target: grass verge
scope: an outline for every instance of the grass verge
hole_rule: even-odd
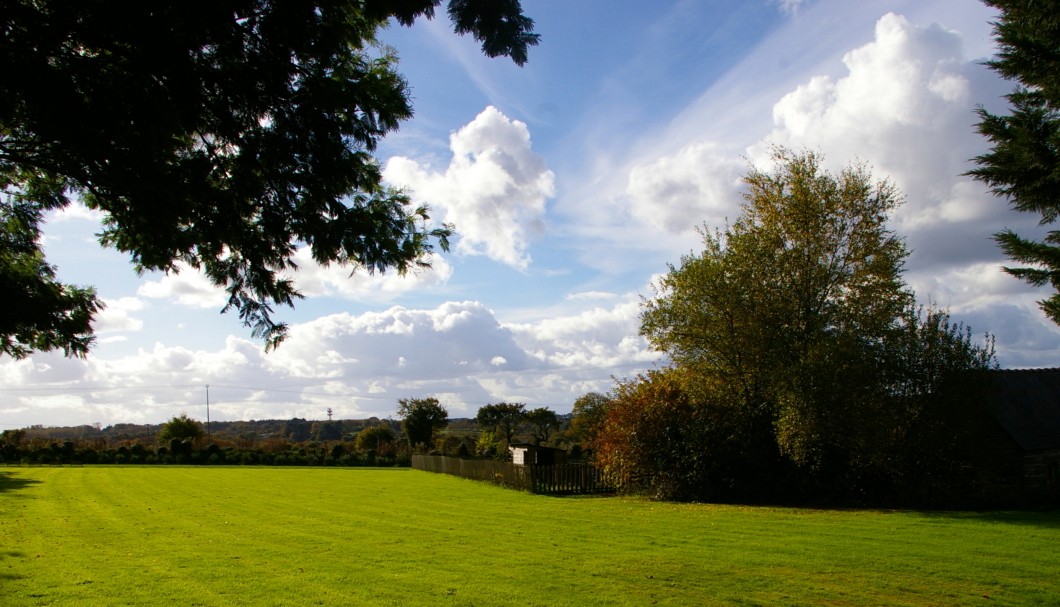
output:
[[[0,469],[0,605],[202,605],[582,606],[587,605],[1060,605],[1060,513],[935,513],[819,510],[655,503],[621,498],[548,498],[413,470],[269,468],[89,467],[67,468]]]

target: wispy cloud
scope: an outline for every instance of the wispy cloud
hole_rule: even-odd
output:
[[[799,9],[810,0],[772,0],[773,3],[779,6],[782,11],[787,14],[793,14],[797,13]]]

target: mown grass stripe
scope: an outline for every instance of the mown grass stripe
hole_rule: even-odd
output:
[[[1060,604],[1060,513],[935,513],[813,510],[657,503],[624,498],[555,498],[531,495],[446,476],[407,470],[250,468],[90,467],[0,470],[0,605],[404,605],[909,605]]]

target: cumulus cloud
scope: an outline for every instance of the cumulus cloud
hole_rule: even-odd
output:
[[[1002,271],[1000,263],[985,262],[981,263],[955,264],[948,267],[935,267],[908,272],[906,279],[921,301],[934,303],[949,310],[954,322],[962,322],[973,330],[976,337],[988,333],[995,336],[999,362],[1006,367],[1019,367],[1052,365],[1060,348],[1060,328],[1046,318],[1037,303],[1043,296],[1042,290],[1034,288]]]
[[[529,131],[525,123],[510,119],[491,105],[449,138],[453,156],[447,168],[441,172],[408,157],[393,157],[387,162],[384,175],[389,182],[410,189],[416,199],[424,201],[442,212],[444,221],[455,224],[459,237],[456,244],[456,251],[470,255],[482,255],[520,269],[527,268],[532,260],[526,250],[532,237],[543,228],[546,200],[554,195],[554,176],[540,156],[532,152]]]
[[[298,290],[307,297],[329,296],[363,302],[381,302],[390,301],[406,293],[419,292],[426,288],[444,285],[452,275],[453,267],[441,256],[433,253],[429,259],[430,267],[412,269],[404,275],[392,270],[387,272],[370,274],[365,270],[334,264],[324,267],[313,260],[309,247],[300,247],[292,259],[298,266],[297,270],[285,273],[286,277],[293,279]],[[181,263],[178,267],[179,271],[167,274],[156,280],[149,280],[140,286],[137,293],[141,297],[166,300],[190,307],[204,309],[220,309],[226,304],[228,298],[223,289],[215,286],[202,272]]]
[[[509,325],[520,343],[534,356],[552,366],[565,368],[619,369],[633,366],[644,367],[660,359],[660,355],[650,350],[645,340],[638,335],[639,325],[640,302],[635,299],[628,299],[609,308],[597,307],[569,316],[541,320],[536,322]]]
[[[511,332],[501,326],[491,312],[479,302],[446,302],[435,309],[419,310],[397,306],[381,312],[369,312],[361,315],[337,314],[292,326],[288,341],[267,359],[267,365],[295,377],[360,377],[414,379],[421,380],[491,370],[497,358],[503,358],[506,368],[523,368],[530,360],[513,341]]]
[[[818,75],[777,101],[773,111],[774,127],[768,138],[769,143],[821,150],[833,167],[853,161],[865,162],[877,177],[891,179],[906,196],[906,203],[894,213],[892,222],[898,234],[905,238],[912,252],[906,278],[921,300],[949,307],[957,320],[967,320],[973,329],[1007,333],[997,344],[1002,364],[1019,365],[1041,350],[1030,343],[1057,344],[1056,334],[1037,309],[1034,290],[1000,271],[1004,260],[991,236],[1007,225],[1023,233],[1034,232],[1034,218],[1014,215],[1008,205],[989,194],[984,186],[964,174],[972,167],[970,159],[986,150],[986,143],[974,130],[976,103],[998,98],[1005,85],[977,61],[964,56],[962,35],[938,25],[916,26],[900,15],[888,14],[877,20],[874,40],[845,54],[843,62],[848,72],[837,80]],[[1046,329],[1033,331],[1045,338],[1027,341],[1025,335],[1014,341],[1013,322]],[[766,154],[766,142],[751,147],[750,156],[760,159]]]
[[[687,232],[695,229],[705,222],[711,225],[723,224],[727,217],[736,213],[740,203],[740,184],[746,165],[739,157],[711,142],[697,142],[684,147],[674,154],[662,157],[648,164],[635,167],[629,173],[627,192],[630,197],[632,214],[641,221],[657,229],[673,233]]]
[[[1019,280],[1003,272],[1000,263],[978,263],[954,264],[944,268],[932,268],[910,272],[906,276],[907,281],[923,301],[930,301],[949,308],[958,313],[1004,304],[1017,304],[1031,307],[1035,298],[1035,291]]]
[[[962,35],[938,25],[916,26],[900,15],[888,14],[878,20],[873,41],[847,53],[842,60],[848,72],[838,79],[818,75],[781,98],[773,108],[774,128],[766,140],[774,144],[822,150],[833,167],[853,161],[865,162],[877,176],[890,178],[907,195],[907,203],[894,214],[895,225],[917,254],[914,263],[938,263],[940,242],[960,250],[953,257],[977,262],[997,257],[996,248],[989,237],[1009,215],[1007,207],[988,194],[982,185],[963,175],[971,166],[969,159],[985,150],[985,142],[974,130],[976,103],[999,96],[999,79],[989,77],[985,67],[963,55]],[[753,146],[751,156],[760,162],[766,156],[766,143]],[[968,238],[970,230],[980,236]]]
[[[963,36],[938,24],[918,26],[898,14],[886,14],[877,21],[872,40],[845,53],[842,62],[845,70],[837,76],[818,75],[808,78],[775,101],[769,134],[745,147],[744,156],[760,168],[769,169],[771,145],[821,151],[831,171],[852,163],[863,163],[878,179],[891,179],[907,199],[892,217],[892,225],[912,250],[906,277],[922,301],[949,306],[956,318],[968,318],[975,330],[1008,330],[1010,321],[1033,327],[1047,325],[1033,300],[1042,296],[999,270],[1005,261],[990,236],[1007,226],[1025,234],[1035,234],[1034,218],[1017,215],[965,173],[972,167],[970,159],[987,150],[987,143],[975,132],[975,105],[998,100],[1008,87],[975,58],[965,57]],[[701,139],[631,169],[626,191],[631,213],[650,226],[676,234],[704,222],[717,226],[736,213],[740,197],[739,177],[747,168],[728,148],[737,143]],[[1030,359],[1041,348],[1016,346],[1020,342],[999,338],[999,354],[1004,365]],[[1054,332],[1050,326],[1035,343],[1056,344]]]
[[[639,303],[629,294],[609,308],[599,307],[532,323],[505,324],[478,301],[451,301],[429,309],[394,308],[357,315],[335,314],[291,326],[288,341],[268,355],[258,343],[230,336],[218,350],[199,350],[161,344],[114,358],[67,359],[56,353],[43,353],[22,361],[0,361],[0,378],[6,398],[0,402],[0,415],[11,425],[38,423],[40,409],[46,406],[52,424],[160,422],[183,411],[203,419],[206,388],[208,384],[213,419],[320,417],[328,407],[344,417],[392,416],[400,398],[437,395],[453,416],[473,416],[480,405],[503,400],[550,407],[561,412],[587,391],[608,391],[613,376],[627,376],[653,365],[660,359],[636,334]]]
[[[221,350],[210,351],[158,344],[150,348],[142,348],[129,355],[110,358],[91,356],[85,360],[64,358],[59,352],[39,353],[30,361],[5,361],[0,364],[0,375],[5,381],[5,393],[10,399],[0,406],[4,419],[16,424],[24,415],[27,423],[39,423],[39,407],[50,407],[47,423],[67,425],[101,422],[158,423],[183,411],[201,419],[205,418],[205,390],[209,383],[213,419],[246,419],[249,411],[268,412],[269,417],[305,416],[312,404],[291,397],[292,383],[281,384],[263,370],[265,354],[259,344],[229,336]]]
[[[157,299],[165,299],[183,305],[195,308],[208,309],[222,308],[227,303],[227,297],[223,290],[215,285],[201,272],[183,263],[178,262],[176,271],[166,274],[159,279],[146,281],[139,287],[137,294],[142,297]]]
[[[985,332],[995,336],[998,355],[1002,366],[1011,368],[1055,366],[1056,354],[1060,349],[1060,327],[1042,318],[1042,313],[1034,306],[1018,299],[1014,301],[987,306],[970,308],[966,307],[954,314],[954,318],[972,328],[974,338],[981,338]]]
[[[144,306],[142,300],[134,297],[124,297],[104,300],[105,308],[98,313],[93,323],[93,329],[98,334],[121,332],[132,332],[139,331],[143,326],[143,321],[133,316],[134,313],[140,311]]]
[[[295,280],[296,288],[308,297],[323,296],[333,296],[345,299],[366,302],[390,301],[403,294],[445,284],[453,274],[453,267],[441,256],[433,253],[429,259],[430,267],[414,269],[403,275],[393,271],[371,274],[363,270],[356,270],[335,264],[324,267],[313,261],[309,247],[301,247],[293,258],[299,269],[289,275]]]
[[[848,73],[836,80],[819,75],[786,95],[773,106],[774,131],[768,138],[775,143],[825,148],[841,158],[862,158],[888,174],[910,174],[909,183],[939,195],[925,174],[950,178],[960,173],[967,159],[954,150],[981,147],[973,128],[975,102],[980,97],[973,92],[974,73],[985,69],[962,56],[962,36],[937,24],[923,27],[913,25],[904,17],[891,13],[882,17],[876,24],[874,41],[848,52],[842,59]],[[948,136],[940,141],[940,133]]]
[[[607,391],[612,375],[637,372],[660,360],[636,334],[639,303],[628,297],[610,309],[599,308],[537,322],[521,324],[502,324],[488,308],[475,301],[447,302],[433,309],[413,309],[397,306],[381,312],[370,312],[359,315],[339,314],[292,326],[289,340],[265,360],[266,369],[275,377],[283,375],[300,381],[325,380],[341,381],[354,393],[348,398],[363,410],[392,409],[397,398],[435,394],[450,410],[451,415],[473,415],[479,405],[503,400],[548,405],[559,411],[589,390]]]

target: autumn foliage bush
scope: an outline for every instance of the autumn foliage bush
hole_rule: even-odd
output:
[[[768,419],[764,423],[733,406],[721,387],[697,385],[694,377],[681,369],[671,368],[652,371],[617,385],[605,416],[591,443],[595,462],[616,485],[626,492],[644,494],[656,499],[690,501],[768,500],[779,487],[777,477],[784,464],[773,442]]]

